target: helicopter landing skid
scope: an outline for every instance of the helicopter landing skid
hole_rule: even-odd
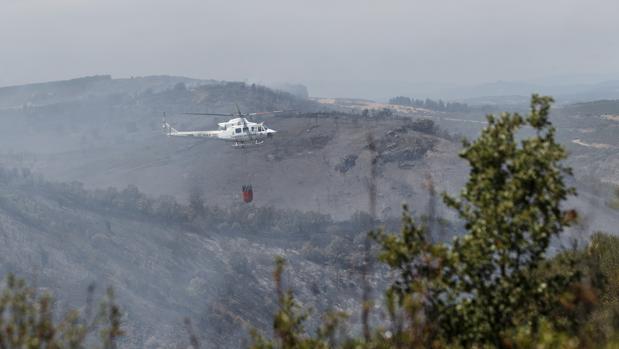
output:
[[[248,144],[245,142],[234,142],[236,143],[232,146],[235,148],[245,148]]]
[[[238,148],[243,148],[247,146],[258,145],[260,145],[264,143],[264,140],[255,140],[257,141],[249,142],[235,142],[235,145],[234,143],[233,147]]]

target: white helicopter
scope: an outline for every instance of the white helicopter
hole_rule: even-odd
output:
[[[248,144],[262,144],[266,138],[272,137],[277,131],[264,126],[263,122],[259,123],[249,121],[246,117],[271,114],[285,112],[283,111],[278,111],[254,113],[241,113],[240,108],[236,105],[237,112],[228,114],[210,113],[182,113],[186,115],[227,116],[234,118],[226,122],[218,123],[219,130],[197,131],[179,131],[175,129],[166,122],[164,113],[163,127],[164,131],[167,136],[181,137],[212,138],[231,142],[235,142],[235,146],[238,147]]]

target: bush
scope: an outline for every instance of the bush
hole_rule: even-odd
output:
[[[23,281],[9,274],[0,295],[0,348],[54,348],[59,349],[92,347],[95,342],[97,347],[109,349],[116,348],[117,339],[124,334],[121,328],[121,313],[114,301],[113,291],[108,289],[107,298],[102,304],[98,312],[91,317],[92,305],[88,303],[84,314],[74,310],[69,312],[58,321],[53,311],[53,298],[48,295],[39,295]],[[97,330],[99,335],[96,341]],[[89,292],[94,292],[90,287]]]

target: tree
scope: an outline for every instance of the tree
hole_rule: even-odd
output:
[[[609,206],[612,208],[617,209],[619,210],[619,187],[617,187],[614,192],[614,198],[609,202]]]
[[[389,104],[393,104],[407,106],[412,106],[413,104],[411,98],[403,96],[399,96],[392,98],[389,100]]]
[[[466,234],[455,239],[451,245],[429,244],[421,229],[411,221],[406,223],[399,238],[381,233],[377,237],[383,248],[381,259],[399,272],[400,276],[390,290],[397,296],[398,306],[404,306],[410,297],[422,290],[425,296],[421,305],[427,320],[436,322],[436,333],[450,342],[469,346],[475,344],[488,344],[498,347],[508,346],[509,331],[528,323],[535,329],[537,320],[548,314],[576,276],[570,273],[540,277],[551,241],[561,233],[576,217],[575,211],[563,211],[560,204],[575,191],[564,184],[563,176],[572,172],[561,164],[567,153],[554,139],[555,130],[548,119],[552,98],[533,95],[530,114],[525,117],[515,114],[504,113],[499,117],[487,116],[488,125],[474,143],[465,143],[461,157],[468,161],[470,168],[469,180],[458,198],[444,194],[444,200],[447,206],[455,209],[465,224]],[[517,142],[517,131],[525,126],[533,128],[536,136]]]
[[[542,267],[552,238],[557,237],[576,217],[575,211],[562,211],[561,204],[575,190],[564,185],[563,176],[572,172],[561,164],[567,153],[554,139],[555,130],[548,119],[552,98],[533,95],[531,103],[531,112],[525,119],[517,114],[502,114],[500,118],[487,117],[489,125],[475,142],[467,145],[461,156],[468,161],[471,168],[469,180],[459,200],[445,195],[445,204],[455,209],[466,223],[468,235],[455,240],[450,254],[452,267],[449,273],[458,279],[451,283],[457,295],[475,295],[464,301],[459,301],[452,326],[455,331],[470,330],[462,340],[489,341],[498,346],[502,345],[502,338],[509,329],[547,314],[558,294],[564,292],[567,286],[566,279],[562,276],[543,279],[535,277],[535,272]],[[516,133],[523,125],[535,129],[536,135],[517,144]],[[473,321],[458,322],[473,317]]]

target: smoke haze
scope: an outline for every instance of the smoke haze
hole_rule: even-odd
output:
[[[607,74],[619,72],[619,23],[614,19],[619,10],[619,3],[611,0],[589,1],[493,1],[487,0],[447,1],[394,1],[382,2],[366,0],[316,1],[227,1],[97,0],[29,0],[25,1],[5,0],[0,15],[0,40],[3,44],[0,60],[0,86],[68,78],[96,74],[110,74],[120,77],[166,74],[218,79],[263,82],[298,82],[307,84],[313,96],[383,97],[402,87],[427,82],[462,85],[501,80],[531,80],[549,76],[578,75],[584,77],[595,75],[602,81]]]

